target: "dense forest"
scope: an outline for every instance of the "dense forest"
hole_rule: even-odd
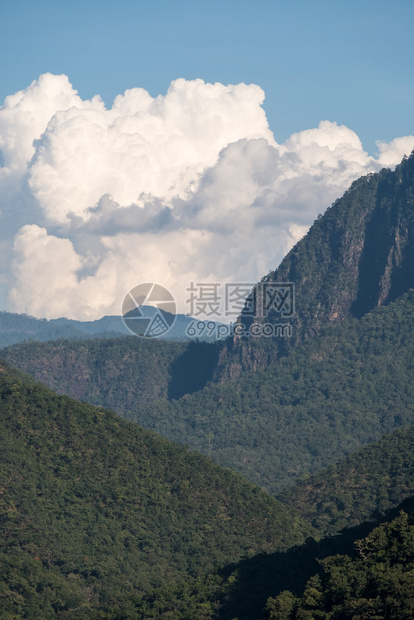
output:
[[[295,597],[290,591],[284,591],[275,598],[269,598],[266,607],[265,618],[269,620],[311,620],[315,619],[328,620],[351,618],[371,618],[395,620],[414,618],[414,510],[409,513],[403,511],[390,522],[382,524],[361,540],[356,541],[354,554],[350,556],[335,555],[321,561],[322,575],[317,574],[310,578],[301,596]]]
[[[83,340],[59,340],[45,343],[33,341],[8,347],[2,350],[1,355],[15,366],[20,368],[59,393],[112,409],[124,415],[139,404],[148,403],[158,399],[176,399],[183,395],[199,390],[211,379],[217,361],[220,345],[200,342],[179,343],[131,337]]]
[[[323,534],[332,534],[345,527],[357,525],[384,512],[397,505],[405,498],[414,494],[414,427],[407,427],[384,436],[377,442],[372,443],[328,468],[305,478],[283,492],[279,497],[284,503],[297,508],[306,519]]]
[[[218,467],[209,460],[122,419],[112,412],[55,395],[45,387],[10,374],[2,363],[0,383],[1,423],[1,490],[0,509],[2,566],[7,570],[0,593],[3,611],[38,614],[53,619],[55,612],[76,608],[97,600],[111,607],[129,596],[144,594],[153,588],[176,580],[185,574],[192,575],[261,551],[281,550],[302,541],[312,530],[293,509],[286,507],[235,473]]]
[[[360,612],[361,617],[400,620],[408,619],[413,617],[412,580],[413,552],[414,497],[399,508],[390,512],[382,521],[349,529],[336,536],[317,540],[309,538],[305,544],[293,547],[285,552],[258,555],[204,575],[158,589],[142,597],[130,598],[121,606],[110,609],[101,606],[79,609],[79,618],[138,619],[156,618],[216,620],[293,620],[319,618],[357,618]]]
[[[333,587],[354,575],[345,588],[351,605],[363,588],[355,589],[356,583],[372,583],[374,576],[389,570],[393,589],[391,602],[408,607],[413,534],[412,517],[370,534],[375,523],[345,530],[341,535],[319,540],[318,531],[305,523],[294,509],[288,508],[228,470],[215,466],[211,461],[120,418],[108,411],[58,396],[2,364],[1,383],[1,430],[2,446],[0,520],[2,529],[0,594],[3,618],[134,618],[213,619],[286,618],[312,617],[312,609],[322,601],[328,612],[339,601],[332,596]],[[396,463],[403,444],[408,452],[413,432],[404,429],[370,446],[372,468],[364,474],[375,485],[376,471],[389,462]],[[389,487],[402,478],[402,471],[388,466]],[[370,563],[361,560],[357,550],[369,550]],[[361,503],[358,495],[350,493],[349,506]],[[383,580],[363,596],[368,597],[385,585]],[[352,560],[353,542],[362,539],[356,546],[357,554]],[[403,539],[386,541],[402,531]],[[315,600],[310,595],[315,590],[321,594]],[[355,518],[350,510],[347,525]],[[393,557],[387,551],[397,547]],[[387,444],[388,457],[382,456]],[[369,570],[367,578],[360,575]]]

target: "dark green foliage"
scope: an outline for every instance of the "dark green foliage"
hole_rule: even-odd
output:
[[[60,393],[101,406],[111,408],[123,415],[136,408],[137,404],[147,403],[160,398],[177,398],[200,389],[210,380],[216,363],[220,345],[197,342],[177,343],[143,339],[136,337],[79,341],[61,340],[47,343],[37,342],[22,343],[2,350],[2,354],[11,364],[33,375],[35,379]]]
[[[385,436],[379,441],[365,447],[359,451],[325,470],[305,479],[283,493],[279,497],[283,502],[296,508],[322,533],[327,534],[335,532],[344,527],[356,525],[399,504],[403,499],[414,493],[414,427],[399,430]]]
[[[390,522],[381,525],[365,538],[356,542],[354,557],[336,555],[325,559],[321,562],[323,573],[320,578],[317,574],[309,580],[301,596],[296,598],[290,592],[283,592],[275,599],[271,599],[267,602],[265,617],[270,620],[303,620],[307,619],[340,620],[350,618],[369,618],[381,620],[406,620],[414,618],[414,513],[402,513]]]
[[[59,393],[64,393],[74,398],[86,400],[94,404],[111,408],[115,405],[118,411],[127,410],[135,405],[137,397],[143,402],[149,402],[154,399],[167,396],[169,379],[169,367],[175,357],[184,351],[186,345],[143,340],[135,337],[128,337],[118,339],[77,341],[62,340],[49,343],[34,342],[17,344],[2,351],[2,355],[13,365],[33,374],[35,379],[44,383]]]
[[[0,510],[2,567],[0,591],[2,611],[29,617],[53,618],[55,613],[90,605],[109,609],[153,589],[173,582],[185,574],[194,576],[212,568],[264,550],[285,549],[302,540],[310,529],[296,514],[233,472],[219,468],[209,460],[122,419],[112,412],[54,395],[44,386],[22,382],[15,376],[9,376],[4,365],[0,374],[0,407],[1,467]]]
[[[200,617],[192,610],[209,610],[211,614],[204,617],[225,620],[250,620],[261,617],[266,606],[276,618],[285,618],[288,611],[293,609],[310,579],[306,592],[306,600],[310,602],[315,593],[321,571],[321,561],[333,555],[353,555],[356,541],[367,538],[378,524],[376,521],[345,530],[336,536],[328,537],[319,541],[309,538],[304,545],[294,547],[283,553],[262,554],[241,561],[235,565],[225,567],[206,577],[188,581],[173,589],[163,588],[141,599],[135,608],[143,614],[142,618],[163,616],[180,619]],[[414,498],[404,502],[401,507],[411,513],[414,506]],[[383,521],[390,521],[399,514],[400,508],[388,512]],[[188,609],[187,617],[184,609]]]

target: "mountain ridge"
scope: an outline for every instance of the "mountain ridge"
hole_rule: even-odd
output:
[[[377,307],[390,303],[414,286],[414,151],[392,171],[385,168],[354,181],[348,190],[315,222],[308,232],[283,259],[278,268],[266,275],[256,287],[253,296],[260,297],[260,284],[294,282],[296,314],[290,322],[293,330],[293,337],[273,339],[271,346],[265,339],[236,337],[227,340],[216,375],[219,380],[236,377],[245,370],[256,369],[289,352],[291,348],[313,336],[325,325],[353,317],[360,318]],[[258,320],[277,324],[280,318],[271,306],[266,317]],[[237,321],[250,326],[253,320],[247,308]]]
[[[39,341],[43,342],[60,339],[71,339],[76,340],[100,338],[105,339],[123,336],[131,336],[131,331],[125,326],[122,315],[106,315],[97,320],[83,321],[62,317],[55,319],[37,318],[30,315],[0,311],[0,348],[8,346],[29,340]],[[194,320],[191,316],[177,314],[170,328],[165,334],[158,337],[161,341],[186,341],[190,339],[186,331]],[[154,312],[154,308],[143,306],[144,310],[151,316]],[[198,339],[204,341],[215,341],[207,335]]]

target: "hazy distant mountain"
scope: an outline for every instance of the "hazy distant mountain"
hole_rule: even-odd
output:
[[[65,318],[53,319],[39,319],[23,314],[18,314],[6,312],[0,312],[0,348],[27,340],[46,341],[60,339],[111,338],[115,336],[130,336],[131,332],[126,328],[121,316],[106,316],[96,321],[79,321]],[[192,323],[193,319],[185,315],[176,315],[175,321],[171,328],[158,339],[165,340],[189,340],[185,330]],[[155,310],[151,307],[144,307],[149,314]],[[201,336],[200,340],[210,340]]]
[[[0,312],[0,347],[6,346],[27,340],[35,340],[44,341],[53,340],[61,338],[74,339],[78,339],[102,337],[110,337],[130,334],[125,327],[120,316],[108,316],[95,321],[89,321],[85,322],[72,320],[64,318],[47,320],[48,319],[39,319],[23,314],[18,314],[6,312]]]

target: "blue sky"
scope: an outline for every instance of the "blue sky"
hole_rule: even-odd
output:
[[[347,125],[357,133],[370,154],[375,152],[375,142],[413,133],[414,80],[413,75],[414,43],[414,3],[410,0],[366,0],[341,2],[337,0],[222,0],[196,1],[180,0],[90,1],[0,0],[0,7],[0,99],[27,86],[43,72],[65,73],[84,99],[99,93],[109,107],[116,95],[128,88],[142,86],[154,96],[165,93],[170,82],[179,77],[193,79],[198,77],[210,82],[259,84],[266,92],[265,110],[277,141],[282,142],[293,132],[317,126],[320,120],[328,120]]]
[[[249,0],[122,0],[114,1],[0,0],[0,103],[0,138],[0,308],[47,318],[63,316],[88,320],[119,313],[126,292],[142,282],[157,282],[172,290],[180,312],[186,312],[186,291],[192,282],[255,282],[279,264],[285,254],[305,234],[319,213],[323,213],[358,177],[399,163],[414,147],[414,94],[413,61],[414,2],[410,0]]]

